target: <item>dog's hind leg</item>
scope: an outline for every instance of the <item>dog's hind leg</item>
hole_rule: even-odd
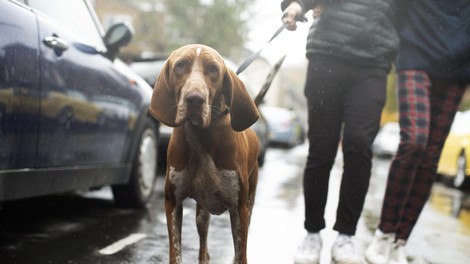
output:
[[[199,264],[208,264],[210,259],[207,246],[207,241],[208,231],[210,220],[210,213],[197,203],[196,219],[196,223],[197,229],[199,236],[200,245],[199,252]]]

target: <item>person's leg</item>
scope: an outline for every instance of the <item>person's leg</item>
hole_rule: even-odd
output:
[[[423,153],[428,140],[430,117],[430,81],[428,76],[425,72],[409,70],[397,73],[398,83],[398,92],[400,132],[400,142],[398,150],[391,164],[387,181],[387,185],[384,197],[380,219],[379,228],[383,233],[396,233],[402,215],[405,202],[411,189],[412,183],[417,170],[418,163]]]
[[[443,147],[456,113],[465,91],[465,87],[454,82],[439,79],[431,78],[432,83],[431,92],[431,105],[430,130],[428,142],[424,152],[420,159],[416,174],[411,184],[411,190],[405,204],[396,236],[399,239],[406,241],[412,231],[425,204],[429,197],[435,179],[437,174],[437,167]]]
[[[344,121],[343,144],[344,169],[341,184],[340,194],[336,220],[334,229],[343,234],[351,236],[355,234],[357,223],[362,211],[366,194],[368,189],[372,163],[372,153],[371,149],[373,141],[380,127],[381,113],[386,100],[386,91],[387,71],[384,69],[357,67],[350,71],[352,83],[349,86],[344,95]]]
[[[343,101],[342,97],[342,85],[343,75],[341,65],[331,60],[318,58],[314,58],[309,64],[307,80],[305,88],[305,93],[308,103],[308,120],[309,126],[308,131],[309,147],[309,151],[305,168],[303,186],[304,184],[305,212],[305,229],[310,232],[318,232],[325,227],[324,213],[328,192],[329,175],[334,162],[338,147],[342,121],[342,105]]]
[[[337,63],[335,63],[329,59],[314,58],[309,64],[305,93],[308,103],[308,121],[309,127],[308,131],[309,147],[309,151],[305,168],[303,186],[304,184],[305,218],[304,226],[308,233],[298,248],[294,258],[294,263],[298,264],[311,263],[318,263],[320,258],[322,243],[319,231],[325,227],[324,213],[328,192],[329,175],[337,152],[340,134],[342,119],[342,101],[341,82],[343,74]]]
[[[391,250],[399,253],[402,248],[401,244],[394,243],[396,234],[402,214],[402,209],[409,192],[417,170],[417,165],[426,145],[428,140],[430,119],[430,81],[428,76],[425,72],[409,70],[410,71],[402,71],[397,73],[398,84],[397,89],[398,95],[400,131],[400,142],[398,150],[391,164],[387,181],[386,189],[383,202],[379,225],[372,241],[365,253],[365,257],[369,263],[386,263],[390,256],[404,256],[404,254],[391,254]]]

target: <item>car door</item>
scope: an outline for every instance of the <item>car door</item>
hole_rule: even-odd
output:
[[[104,47],[99,30],[94,22],[94,18],[85,1],[81,0],[29,0],[28,4],[38,12],[38,22],[40,46],[41,80],[41,102],[40,107],[41,117],[39,131],[37,167],[47,167],[106,164],[122,162],[124,158],[124,151],[129,145],[128,135],[129,131],[128,127],[137,113],[136,105],[129,99],[134,97],[130,88],[131,84],[128,79],[117,71],[112,61],[103,55]]]
[[[19,4],[8,1],[2,1],[0,7],[0,125],[0,170],[9,170],[33,167],[35,162],[39,113],[40,92],[39,87],[39,64],[38,37],[36,23],[34,14]],[[21,20],[17,19],[22,16]]]

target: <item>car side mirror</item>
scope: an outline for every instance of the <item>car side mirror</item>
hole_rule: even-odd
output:
[[[106,56],[113,60],[121,47],[125,46],[130,43],[133,36],[133,28],[129,25],[125,23],[117,23],[109,28],[105,35],[104,39],[105,45],[107,49]]]

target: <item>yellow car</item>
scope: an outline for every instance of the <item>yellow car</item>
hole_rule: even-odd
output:
[[[458,112],[456,116],[448,137],[445,143],[438,166],[438,174],[443,176],[445,180],[455,187],[461,189],[466,189],[470,188],[470,110],[463,112]]]

